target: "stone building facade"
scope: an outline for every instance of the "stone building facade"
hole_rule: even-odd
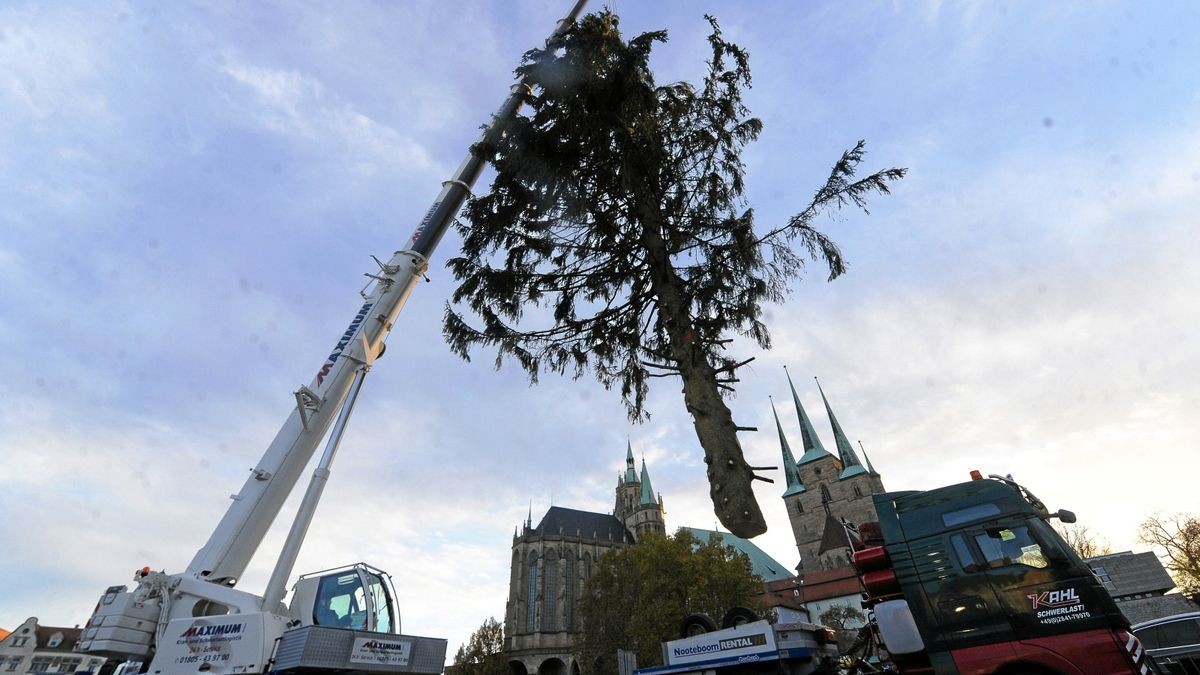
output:
[[[666,535],[662,497],[654,493],[644,460],[639,474],[636,469],[631,447],[627,446],[626,470],[618,476],[613,513],[604,514],[551,506],[535,528],[531,515],[514,535],[510,580],[510,590],[505,617],[506,645],[514,675],[578,675],[579,667],[573,653],[575,635],[579,629],[578,604],[594,563],[608,551],[636,542],[637,538],[651,532]]]
[[[881,477],[863,451],[864,465],[846,436],[818,382],[818,386],[833,432],[836,454],[826,450],[801,402],[789,375],[788,380],[800,427],[803,453],[797,459],[793,453],[773,404],[772,408],[780,439],[786,486],[783,499],[794,536],[800,560],[798,572],[803,573],[848,568],[850,563],[846,537],[842,525],[843,521],[854,524],[878,520],[871,496],[885,491]]]

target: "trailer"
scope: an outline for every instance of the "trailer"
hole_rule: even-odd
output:
[[[839,661],[836,637],[831,629],[805,622],[771,623],[765,619],[685,637],[663,643],[663,665],[634,670],[635,675],[768,675],[816,675],[836,673]]]

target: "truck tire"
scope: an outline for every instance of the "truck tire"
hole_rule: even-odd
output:
[[[697,613],[686,616],[681,625],[681,637],[689,637],[711,632],[717,630],[717,626],[711,617],[704,613]]]
[[[754,611],[748,608],[739,606],[730,608],[723,616],[722,623],[722,628],[730,628],[760,620]]]

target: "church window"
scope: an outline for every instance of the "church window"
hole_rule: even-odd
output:
[[[795,509],[797,514],[803,514],[804,512],[803,504],[800,500],[796,500],[795,505]]]
[[[860,485],[855,484],[853,487],[853,492],[854,490],[855,497],[860,498],[864,495],[863,494],[859,486]]]
[[[537,580],[538,562],[536,556],[531,559],[529,567],[528,578],[528,598],[527,605],[528,609],[526,629],[530,632],[534,632],[537,627],[536,619],[538,602],[537,601]]]
[[[827,503],[832,501],[832,498],[828,489],[827,486],[822,484],[820,487],[821,495],[822,499],[822,503]]]
[[[565,558],[564,565],[564,629],[569,630],[573,629],[573,623],[574,601],[576,581],[575,558],[573,553],[568,552]]]
[[[556,609],[558,567],[556,558],[547,554],[543,571],[543,588],[542,599],[543,631],[552,632],[556,629],[557,607]]]

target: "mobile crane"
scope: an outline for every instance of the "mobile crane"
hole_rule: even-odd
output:
[[[386,573],[362,563],[299,577],[289,604],[284,605],[285,587],[330,474],[330,468],[367,373],[385,350],[384,342],[408,297],[427,269],[430,256],[470,192],[502,134],[502,123],[516,114],[528,93],[528,84],[520,80],[424,216],[404,250],[398,251],[385,263],[377,259],[371,287],[362,293],[363,302],[310,383],[294,391],[295,406],[213,532],[183,572],[172,574],[144,568],[135,573],[133,590],[123,585],[106,589],[84,629],[76,650],[122,660],[143,661],[143,673],[228,673],[381,672],[440,673],[444,665],[446,640],[401,635],[395,595]],[[264,592],[260,596],[234,587],[326,434],[327,440]],[[547,41],[559,37],[577,18],[587,0],[577,0]]]

